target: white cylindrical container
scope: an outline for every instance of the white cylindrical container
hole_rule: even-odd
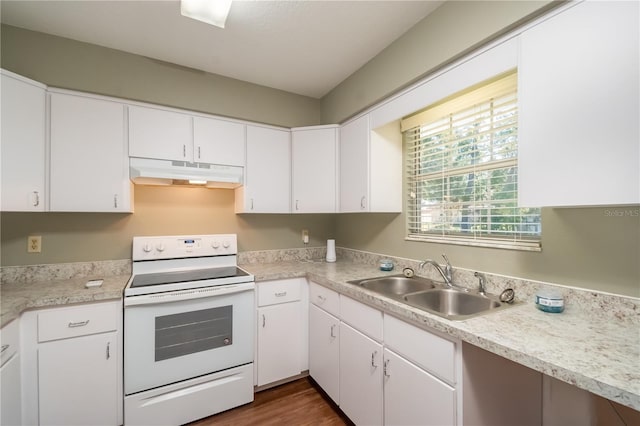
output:
[[[334,262],[336,261],[335,240],[330,238],[327,242],[326,261],[329,262]]]

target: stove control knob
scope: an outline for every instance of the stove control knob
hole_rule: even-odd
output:
[[[148,253],[152,251],[152,248],[150,244],[146,242],[142,248],[144,252]]]
[[[214,249],[218,249],[220,246],[220,242],[218,240],[214,240],[211,244],[211,245]]]
[[[164,244],[161,243],[157,245],[156,249],[158,252],[162,252],[166,249],[165,248]]]
[[[230,244],[228,240],[227,242],[226,239],[223,243],[223,247],[225,248],[229,248]]]

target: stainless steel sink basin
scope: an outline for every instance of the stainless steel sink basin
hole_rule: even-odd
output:
[[[409,278],[402,275],[391,275],[387,276],[348,281],[348,282],[422,310],[452,320],[461,320],[508,308],[510,304],[500,302],[497,297],[489,295],[485,296],[475,292],[464,291],[464,289],[446,287],[442,284],[436,283],[426,278],[416,276]]]
[[[436,286],[431,280],[419,277],[413,277],[409,278],[401,275],[388,276],[349,281],[348,282],[387,296],[400,299],[403,295],[436,288]]]
[[[486,313],[495,311],[510,306],[492,298],[473,293],[469,293],[447,288],[437,289],[404,295],[403,299],[407,304],[450,319],[464,319]]]

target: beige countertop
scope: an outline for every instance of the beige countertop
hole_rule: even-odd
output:
[[[635,301],[628,303],[623,312],[609,312],[617,307],[602,303],[600,310],[569,304],[562,314],[549,314],[537,310],[532,301],[520,304],[505,310],[461,321],[451,321],[428,313],[347,283],[350,280],[393,274],[399,271],[382,272],[373,265],[340,260],[335,263],[300,261],[265,263],[248,263],[241,266],[256,276],[256,283],[267,280],[303,277],[410,322],[442,332],[545,374],[640,411],[640,314]],[[86,290],[84,286],[89,277],[56,281],[25,283],[3,283],[1,289],[1,322],[3,326],[20,315],[24,310],[77,303],[121,299],[123,289],[129,279],[128,275],[105,276],[103,286]]]
[[[598,395],[640,411],[640,314],[633,305],[631,315],[608,312],[606,316],[594,311],[585,311],[583,307],[568,305],[562,314],[549,314],[536,309],[533,302],[523,303],[501,311],[461,321],[450,321],[347,283],[350,280],[395,274],[399,271],[383,272],[371,265],[339,260],[335,263],[313,262],[282,262],[270,264],[246,264],[242,267],[255,275],[257,282],[268,280],[305,276],[312,281],[418,325],[431,328]]]
[[[86,282],[94,278],[89,277],[52,281],[42,281],[30,283],[3,283],[0,289],[0,295],[1,325],[3,326],[19,316],[24,310],[71,304],[121,299],[123,290],[131,275],[119,275],[115,276],[100,276],[104,281],[100,287],[85,289]]]

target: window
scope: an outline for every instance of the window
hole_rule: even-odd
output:
[[[529,250],[540,250],[541,221],[539,208],[517,208],[517,136],[518,132],[517,75],[512,72],[450,98],[402,120],[403,137],[406,149],[407,196],[407,239],[414,240]]]

